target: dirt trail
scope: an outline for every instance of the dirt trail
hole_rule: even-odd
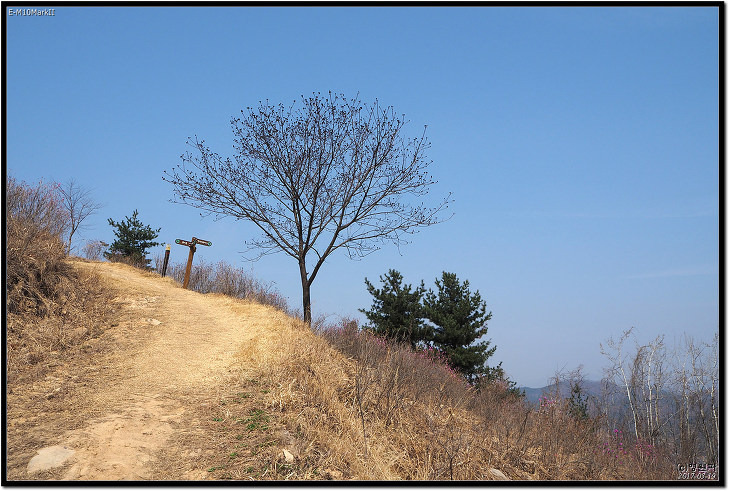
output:
[[[57,444],[73,450],[75,454],[65,463],[63,479],[78,480],[96,480],[153,479],[155,453],[164,447],[191,400],[211,396],[224,380],[245,369],[245,360],[241,358],[242,348],[267,337],[263,322],[257,319],[264,307],[248,304],[217,295],[204,295],[179,288],[170,281],[116,264],[78,262],[78,267],[95,269],[119,291],[123,292],[120,337],[132,335],[138,338],[131,342],[121,344],[104,373],[106,377],[98,390],[84,403],[95,408],[89,414],[101,414],[65,434]]]

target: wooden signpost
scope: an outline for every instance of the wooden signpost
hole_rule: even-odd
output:
[[[166,248],[163,265],[161,276],[165,277],[169,259],[170,253],[170,248],[171,248],[170,244],[166,244]]]
[[[212,242],[192,237],[191,241],[180,239],[176,239],[175,243],[180,245],[187,246],[190,248],[183,285],[183,288],[187,289],[189,282],[190,275],[193,258],[194,254],[196,250],[196,244],[207,246],[212,246]]]

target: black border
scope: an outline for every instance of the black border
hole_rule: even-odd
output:
[[[725,83],[725,2],[721,1],[588,1],[468,1],[424,0],[364,1],[323,0],[301,1],[284,0],[230,1],[177,0],[169,2],[156,0],[115,2],[106,0],[88,1],[32,1],[3,0],[1,28],[3,33],[2,66],[2,171],[3,183],[7,182],[7,21],[6,8],[19,6],[34,7],[164,7],[172,8],[189,7],[360,7],[519,7],[523,8],[536,7],[719,7],[719,77],[718,84],[719,106],[719,159],[718,163],[719,189],[719,309],[720,376],[724,374],[725,278],[725,178],[726,147],[725,142]],[[4,403],[1,408],[3,424],[1,486],[39,487],[54,486],[68,487],[109,486],[172,486],[177,487],[200,486],[258,486],[262,487],[305,486],[328,487],[361,486],[416,486],[420,487],[527,486],[641,486],[693,487],[698,486],[725,487],[725,477],[723,471],[725,440],[723,430],[720,435],[720,475],[718,481],[490,481],[255,481],[76,481],[66,482],[62,481],[8,480],[6,467],[7,445],[6,437],[7,409]],[[3,225],[2,234],[3,270],[5,265],[6,247],[6,231]],[[724,391],[720,389],[720,409],[723,422],[725,403]],[[6,392],[6,366],[2,363],[3,397]],[[3,328],[2,339],[3,354],[6,353],[6,336]],[[3,310],[2,318],[3,326],[7,325],[7,312]],[[6,291],[3,287],[2,297],[5,304]],[[5,216],[5,198],[1,207]]]

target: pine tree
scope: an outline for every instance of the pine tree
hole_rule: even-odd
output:
[[[479,291],[471,294],[467,280],[461,284],[454,273],[443,272],[441,280],[435,281],[438,290],[437,294],[430,289],[424,297],[424,317],[434,325],[432,341],[435,347],[446,353],[451,366],[472,382],[481,375],[490,373],[485,361],[495,352],[496,347],[489,348],[490,341],[476,343],[476,340],[487,333],[487,321],[491,319],[491,312],[486,313],[486,302],[482,301]]]
[[[122,259],[131,264],[138,266],[148,267],[150,260],[146,258],[148,248],[160,245],[160,243],[154,241],[161,229],[161,228],[154,230],[148,225],[144,225],[137,217],[139,212],[135,209],[131,217],[125,217],[125,221],[116,222],[110,218],[108,219],[109,225],[117,229],[113,232],[117,238],[110,247],[108,252],[103,253],[106,258],[113,261]]]
[[[577,383],[572,384],[570,397],[568,401],[568,413],[577,420],[589,420],[588,407],[587,403],[589,396],[583,394],[581,384]]]
[[[365,282],[369,293],[374,297],[371,310],[360,309],[366,316],[370,322],[367,328],[375,333],[400,342],[408,342],[413,349],[421,342],[428,342],[430,334],[430,328],[424,325],[421,301],[425,290],[422,280],[420,286],[412,290],[412,285],[402,285],[403,277],[397,270],[390,269],[384,277],[380,276],[380,280],[383,284],[382,289],[376,289],[365,277]]]

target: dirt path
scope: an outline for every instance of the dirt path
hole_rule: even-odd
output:
[[[54,445],[74,452],[64,463],[61,480],[95,480],[154,479],[155,454],[165,446],[191,401],[215,396],[215,390],[227,379],[245,371],[245,347],[255,342],[264,342],[268,334],[260,317],[266,308],[216,295],[203,295],[182,289],[167,280],[126,267],[107,263],[79,263],[78,267],[95,269],[119,291],[125,293],[118,299],[122,305],[118,334],[120,338],[119,349],[112,354],[94,393],[85,395],[88,400],[72,402],[86,405],[84,413],[97,416],[77,422],[77,427],[63,434]],[[130,340],[123,340],[124,336],[135,336]]]

